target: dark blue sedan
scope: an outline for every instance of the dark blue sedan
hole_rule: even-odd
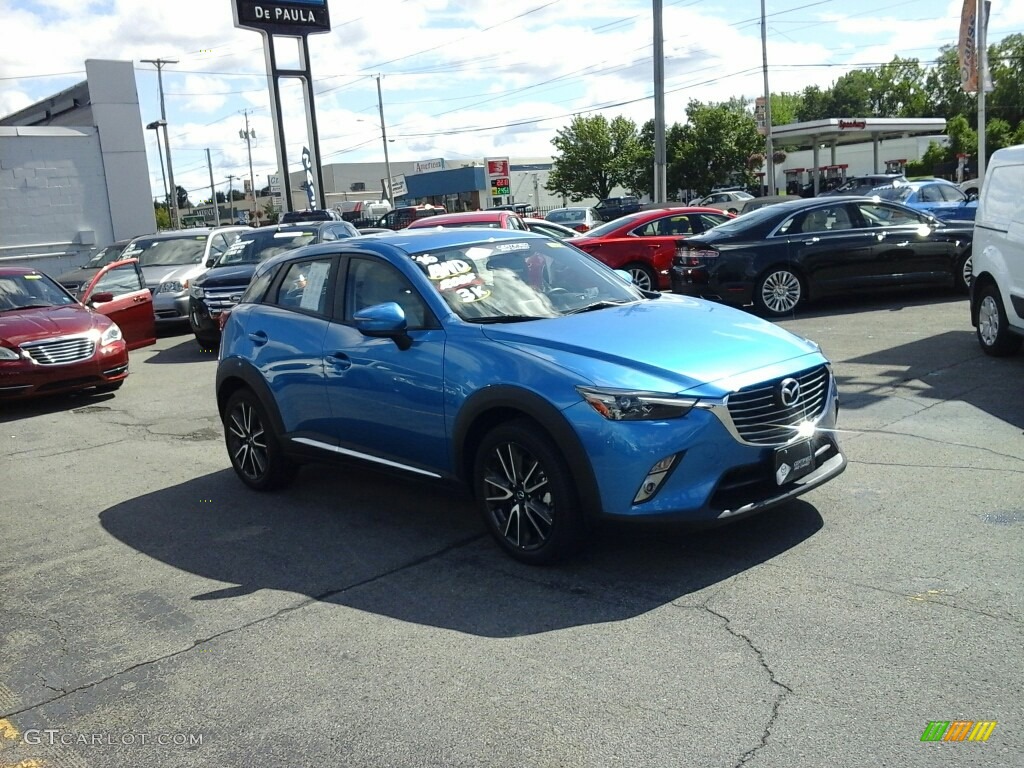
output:
[[[472,490],[488,528],[507,553],[527,563],[552,563],[578,548],[591,524],[602,518],[672,520],[704,524],[732,520],[781,504],[837,476],[847,464],[836,437],[837,388],[829,363],[814,343],[741,311],[686,297],[641,291],[627,279],[566,242],[520,231],[459,229],[414,230],[312,245],[264,261],[224,327],[216,385],[228,452],[236,474],[250,489],[265,490],[289,484],[302,460],[342,459],[427,478],[461,481]]]

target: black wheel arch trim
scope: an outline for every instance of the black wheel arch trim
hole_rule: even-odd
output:
[[[569,468],[584,514],[594,518],[603,514],[597,483],[590,460],[578,436],[561,411],[540,395],[512,385],[495,385],[478,391],[468,398],[456,418],[452,436],[453,468],[458,478],[471,487],[471,479],[466,461],[473,459],[465,453],[466,443],[473,429],[488,412],[515,411],[534,421],[554,440]]]
[[[234,380],[240,381],[255,394],[268,417],[275,432],[279,436],[285,435],[284,424],[274,398],[265,381],[256,368],[250,362],[237,358],[230,358],[219,363],[216,376],[216,387],[218,410],[223,422],[228,399],[234,390],[226,391],[227,384]]]

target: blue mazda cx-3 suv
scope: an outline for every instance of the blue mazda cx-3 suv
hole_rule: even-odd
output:
[[[642,519],[708,523],[734,519],[787,501],[841,474],[847,463],[836,438],[837,389],[829,364],[816,344],[739,310],[683,296],[645,292],[567,242],[519,231],[442,229],[413,231],[306,246],[263,262],[225,325],[215,386],[230,459],[239,478],[252,489],[267,490],[288,484],[301,462],[337,456],[436,479],[459,480],[471,488],[490,531],[506,551],[523,562],[549,564],[578,548],[591,524],[599,519]]]

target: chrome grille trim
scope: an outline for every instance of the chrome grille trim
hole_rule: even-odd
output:
[[[87,335],[58,337],[39,341],[26,342],[19,347],[37,363],[41,365],[61,365],[79,362],[90,359],[94,354],[96,346],[95,340]]]
[[[831,376],[827,366],[821,365],[812,369],[748,387],[726,396],[725,402],[731,422],[740,438],[745,442],[757,445],[775,445],[787,443],[795,436],[797,427],[804,422],[816,422],[823,414],[827,405],[831,383]],[[800,384],[800,395],[798,401],[791,406],[776,404],[775,393],[781,382],[788,378],[796,379]]]
[[[204,290],[204,300],[209,310],[220,311],[233,308],[238,303],[230,301],[230,297],[234,295],[240,296],[245,293],[249,283],[242,285],[227,287],[220,287]]]

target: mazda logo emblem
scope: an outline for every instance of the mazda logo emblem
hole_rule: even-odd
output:
[[[790,407],[796,405],[800,399],[801,390],[799,381],[793,378],[786,378],[779,384],[778,393],[778,400],[783,406]]]

